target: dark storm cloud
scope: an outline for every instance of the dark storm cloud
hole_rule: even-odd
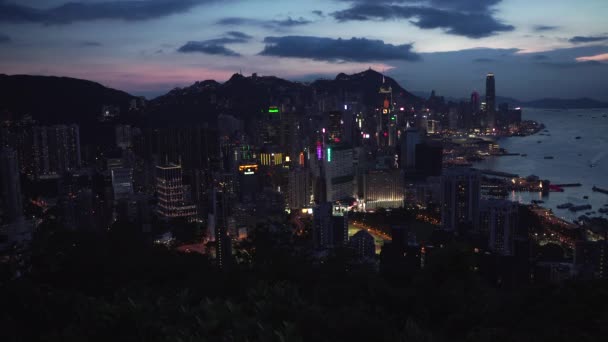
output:
[[[513,26],[505,24],[493,17],[493,12],[490,7],[496,4],[501,0],[473,1],[433,0],[421,3],[416,1],[414,6],[406,3],[414,2],[409,0],[395,1],[374,1],[361,0],[353,2],[350,8],[332,13],[333,17],[339,21],[346,21],[389,20],[408,19],[414,26],[424,29],[442,28],[446,33],[474,38],[487,37],[502,32],[515,30]]]
[[[372,40],[364,38],[339,39],[305,36],[286,36],[282,37],[266,37],[264,41],[266,45],[261,55],[285,57],[305,58],[335,62],[343,61],[360,62],[390,60],[396,60],[415,61],[420,59],[419,55],[412,51],[412,44],[395,45],[387,44],[380,40]]]
[[[208,44],[204,42],[190,41],[178,49],[178,52],[185,53],[201,53],[213,55],[233,56],[237,57],[241,55],[240,54],[222,45],[216,44]]]
[[[19,23],[30,22],[50,24],[67,24],[79,21],[87,21],[103,19],[117,19],[129,21],[138,21],[158,18],[178,13],[183,13],[198,5],[214,2],[216,0],[127,0],[123,1],[115,0],[100,2],[67,2],[62,5],[46,9],[40,9],[0,0],[0,22],[8,22]]]
[[[226,37],[199,41],[190,41],[181,47],[176,51],[183,53],[202,53],[214,55],[233,56],[240,56],[240,54],[226,47],[227,44],[236,44],[245,43],[251,40],[253,37],[242,32],[236,31],[231,31],[226,33]]]
[[[583,43],[596,42],[608,40],[608,36],[576,36],[569,39],[569,42],[574,43]]]
[[[313,22],[302,17],[294,19],[290,17],[286,19],[274,20],[263,20],[250,18],[238,17],[227,17],[217,21],[217,24],[221,25],[230,26],[238,26],[245,25],[258,26],[272,29],[275,28],[284,28],[305,25],[312,23]]]
[[[555,30],[559,28],[558,26],[542,25],[536,25],[532,28],[537,32],[543,32]]]
[[[8,36],[1,33],[0,34],[0,44],[2,44],[11,42],[11,38]]]
[[[363,4],[411,4],[420,5],[437,8],[454,10],[472,12],[486,12],[491,7],[501,2],[503,0],[429,0],[425,1],[415,0],[341,0],[339,1]]]

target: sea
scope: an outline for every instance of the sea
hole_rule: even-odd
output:
[[[566,187],[563,192],[552,192],[544,197],[538,192],[513,192],[509,194],[509,199],[523,203],[529,203],[533,200],[543,200],[542,206],[552,209],[557,216],[572,222],[585,213],[591,213],[590,217],[601,217],[608,218],[608,215],[598,213],[599,208],[608,208],[608,194],[592,191],[593,186],[608,189],[608,109],[592,109],[564,110],[529,108],[523,108],[522,120],[532,120],[545,124],[545,130],[530,136],[501,138],[496,142],[510,153],[528,154],[525,156],[508,156],[490,157],[473,165],[477,168],[518,174],[522,178],[533,174],[554,184],[581,183],[581,187]],[[591,204],[593,209],[573,213],[567,209],[558,209],[557,206],[568,202],[578,205]],[[548,160],[544,157],[554,157]]]

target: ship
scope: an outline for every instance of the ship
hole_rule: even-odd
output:
[[[552,156],[545,156],[544,159],[554,159],[554,157]]]
[[[578,136],[574,138],[578,140],[582,138],[579,136]]]
[[[608,190],[606,189],[601,188],[594,186],[592,187],[592,191],[596,192],[605,193],[603,194],[608,194]]]
[[[574,204],[567,202],[569,203],[565,203],[557,206],[558,209],[567,209],[573,206],[574,206]]]
[[[573,206],[569,208],[570,211],[575,212],[586,210],[588,210],[592,209],[592,206],[588,204],[583,205]]]

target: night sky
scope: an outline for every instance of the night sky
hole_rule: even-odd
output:
[[[383,70],[410,91],[435,91],[440,95],[461,98],[476,90],[483,91],[485,73],[496,73],[497,94],[527,100],[545,97],[573,98],[585,96],[608,101],[608,1],[604,0],[311,0],[304,1],[254,0],[87,0],[71,2],[64,0],[0,0],[0,73],[68,76],[88,79],[138,95],[154,97],[176,87],[207,79],[226,80],[234,73],[270,75],[305,81],[321,78],[333,78],[339,72],[354,73],[371,67],[379,71]]]

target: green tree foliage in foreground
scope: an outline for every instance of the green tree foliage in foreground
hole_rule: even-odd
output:
[[[321,263],[315,263],[307,253],[307,242],[299,240],[285,230],[258,229],[258,233],[238,248],[242,262],[220,272],[204,255],[180,254],[161,248],[149,248],[130,232],[123,236],[115,231],[98,236],[67,232],[48,224],[38,232],[34,246],[33,271],[28,277],[3,284],[0,290],[0,331],[4,341],[345,341],[599,341],[608,335],[608,284],[604,282],[571,283],[560,286],[531,287],[507,290],[490,287],[469,267],[471,256],[465,247],[455,244],[437,252],[424,271],[398,281],[389,281],[367,267],[352,268],[348,250],[340,250]]]

